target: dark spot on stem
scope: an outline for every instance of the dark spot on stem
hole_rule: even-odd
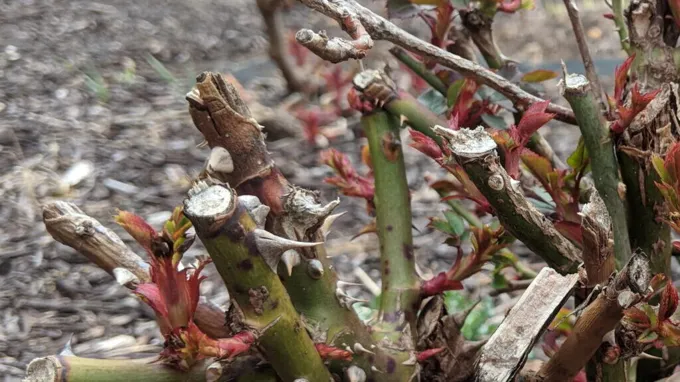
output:
[[[259,251],[257,247],[254,235],[252,231],[246,234],[245,238],[244,243],[248,251],[251,256],[257,256],[259,255]]]
[[[390,357],[387,360],[386,368],[386,372],[389,374],[394,373],[396,369],[396,361],[394,358]]]
[[[245,271],[251,270],[253,267],[252,261],[250,259],[246,259],[238,263],[237,267]]]
[[[411,261],[414,259],[413,246],[410,244],[404,244],[403,247],[403,252],[404,256],[407,260]]]
[[[387,323],[389,323],[398,322],[401,316],[402,315],[398,312],[392,312],[388,313],[385,313],[383,316],[383,321]]]
[[[269,303],[270,309],[273,310],[274,310],[278,307],[279,303],[278,299],[274,300],[271,300]]]
[[[385,275],[389,275],[390,271],[390,265],[389,260],[385,260],[383,263],[383,274]]]
[[[393,231],[393,226],[391,225],[387,225],[386,228],[387,231],[389,232]]]

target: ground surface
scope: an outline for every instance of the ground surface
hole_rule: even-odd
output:
[[[234,72],[254,94],[265,94],[264,102],[274,102],[282,93],[282,81],[266,57],[266,41],[254,1],[241,0],[163,1],[114,0],[109,2],[12,0],[0,3],[0,223],[0,374],[7,382],[19,378],[30,359],[56,352],[72,335],[75,354],[94,357],[113,357],[145,352],[156,353],[160,343],[152,315],[105,273],[68,248],[53,242],[41,223],[41,203],[59,199],[72,201],[129,240],[111,221],[116,208],[132,210],[158,226],[172,209],[181,202],[192,179],[200,169],[208,151],[197,147],[202,138],[190,122],[183,96],[189,89],[193,77],[202,70]],[[532,12],[502,18],[496,27],[499,45],[516,60],[536,65],[579,59],[561,2],[545,2]],[[441,209],[436,198],[423,187],[423,174],[438,171],[429,161],[411,152],[407,157],[412,190],[419,262],[425,273],[442,270],[454,255],[439,243],[440,237],[426,229],[427,218]],[[329,245],[343,279],[356,282],[354,268],[360,267],[373,277],[378,277],[374,238],[367,237],[348,243],[347,239],[368,221],[361,203],[343,198],[340,209],[351,211],[339,221]],[[322,190],[326,198],[336,197],[336,191],[319,182],[329,172],[318,164],[318,150],[299,140],[289,139],[272,144],[271,149],[279,165],[292,182]],[[582,4],[584,18],[594,54],[603,62],[602,71],[610,74],[619,57],[613,25],[602,17],[602,5]],[[285,17],[290,27],[314,26],[326,28],[324,18],[297,6]],[[557,125],[546,133],[562,156],[566,155],[575,137],[573,128]],[[211,277],[203,284],[204,295],[221,305],[228,296],[210,268]],[[330,144],[358,158],[358,143],[346,135]],[[410,29],[422,30],[423,24],[414,21],[405,23]],[[170,73],[164,71],[148,57],[154,56]],[[203,249],[198,245],[187,256],[199,255]],[[73,171],[85,177],[71,182]],[[379,2],[369,4],[380,12]],[[482,277],[471,282],[489,282]]]

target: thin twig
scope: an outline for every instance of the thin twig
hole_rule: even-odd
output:
[[[628,30],[623,13],[624,6],[623,5],[623,0],[612,0],[612,9],[614,17],[614,20],[621,44],[622,49],[629,55],[631,54],[630,40],[629,39]]]
[[[480,83],[486,85],[503,94],[519,108],[525,108],[532,104],[543,100],[529,93],[497,74],[477,64],[443,50],[412,35],[352,0],[298,0],[303,4],[338,21],[342,26],[346,26],[348,19],[352,20],[352,25],[360,24],[370,38],[389,41],[401,47],[417,54],[426,56],[433,61],[457,71],[465,76],[473,78]],[[573,112],[568,108],[551,103],[546,110],[556,114],[556,119],[569,123],[574,124],[575,120]],[[315,45],[314,53],[321,56],[331,53],[323,51],[330,46]],[[356,47],[357,40],[346,43]],[[349,31],[351,36],[356,36],[356,31]],[[305,30],[305,35],[315,32]],[[337,37],[331,40],[327,41],[336,41]],[[363,44],[364,48],[369,44]]]
[[[569,17],[579,50],[585,69],[587,78],[591,85],[591,90],[596,99],[600,101],[602,107],[606,107],[607,103],[603,96],[603,89],[600,84],[594,64],[588,46],[579,11],[574,1],[575,0],[563,0]]]

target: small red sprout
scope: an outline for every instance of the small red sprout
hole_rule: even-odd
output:
[[[615,80],[614,97],[608,96],[608,102],[612,111],[610,119],[614,121],[610,127],[613,132],[620,135],[630,124],[637,115],[644,110],[649,103],[653,100],[660,91],[660,89],[645,93],[641,93],[639,89],[639,84],[635,83],[631,90],[630,104],[626,105],[624,101],[624,91],[629,79],[628,73],[635,58],[634,54],[629,57],[619,66],[615,70]]]
[[[321,152],[321,162],[332,168],[337,175],[324,179],[324,182],[338,187],[344,195],[357,197],[366,199],[367,203],[367,207],[369,211],[373,211],[373,201],[375,190],[374,182],[371,172],[363,176],[358,174],[352,165],[348,157],[344,154],[334,149],[329,149]]]
[[[446,349],[445,347],[439,347],[441,348],[437,348],[427,349],[418,353],[416,357],[417,361],[419,362],[423,362],[428,359],[440,353]]]
[[[519,178],[521,153],[526,149],[524,147],[535,132],[553,118],[556,115],[544,112],[551,101],[547,100],[546,101],[534,103],[525,111],[518,125],[512,125],[508,131],[495,131],[493,134],[494,140],[502,147],[505,154],[505,168],[509,175],[515,179]]]
[[[352,353],[346,350],[335,347],[321,343],[317,343],[319,344],[315,344],[316,349],[323,360],[331,360],[352,361]]]
[[[160,234],[140,217],[132,213],[123,210],[114,218],[148,253],[151,264],[151,282],[139,284],[133,292],[154,310],[161,333],[165,339],[165,346],[159,357],[166,363],[181,370],[187,370],[198,360],[207,357],[229,358],[249,350],[251,345],[255,340],[255,334],[246,331],[236,334],[232,338],[214,339],[202,332],[195,324],[193,319],[199,299],[199,283],[205,278],[200,275],[205,265],[210,263],[210,259],[200,259],[197,268],[179,269],[181,257],[194,239],[186,233],[191,227],[191,222],[182,214],[182,209],[177,207]]]

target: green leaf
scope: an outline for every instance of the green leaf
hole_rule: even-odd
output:
[[[452,230],[456,236],[462,236],[465,231],[465,224],[463,219],[456,212],[452,211],[445,211],[444,214]]]
[[[494,272],[493,275],[492,283],[491,284],[492,288],[497,289],[501,289],[506,288],[510,285],[504,275],[499,272]]]
[[[535,0],[521,0],[521,5],[520,7],[521,9],[532,10],[535,8]]]
[[[445,113],[448,108],[446,98],[434,89],[429,89],[424,92],[418,97],[418,101],[429,109],[436,114],[440,115]]]
[[[481,116],[484,123],[486,123],[488,126],[497,130],[505,130],[509,127],[508,126],[504,118],[500,116],[486,113]]]
[[[363,304],[358,303],[352,305],[357,315],[361,321],[366,322],[370,320],[374,315],[376,311],[368,306],[364,306]]]
[[[469,340],[477,340],[492,333],[496,327],[495,325],[487,325],[486,323],[491,316],[493,308],[493,303],[491,298],[486,295],[482,300],[472,311],[465,321],[462,331],[465,338]],[[447,313],[450,315],[470,308],[475,303],[465,295],[457,291],[446,291],[443,295]]]
[[[525,82],[532,83],[537,83],[549,80],[558,77],[558,73],[549,70],[539,69],[527,73],[523,75],[521,80]]]
[[[650,327],[655,329],[658,325],[658,318],[656,313],[653,308],[649,305],[648,304],[644,304],[642,308],[645,313],[649,319],[650,321]]]
[[[501,93],[485,85],[480,87],[475,95],[477,99],[483,100],[487,100],[493,104],[498,105],[507,110],[513,113],[517,112],[512,101],[505,96]]]
[[[432,227],[440,231],[453,236],[458,236],[453,229],[448,221],[438,218],[432,218],[430,224]]]
[[[646,329],[638,338],[638,342],[643,343],[651,343],[658,339],[658,334],[650,329]]]
[[[664,164],[664,160],[657,154],[652,155],[652,163],[657,173],[662,181],[668,183],[672,183],[672,181],[670,177],[670,175],[666,169]]]
[[[465,79],[461,79],[456,81],[450,85],[447,91],[447,103],[449,107],[450,107],[456,104],[457,99],[465,83]]]
[[[589,162],[589,156],[584,143],[583,137],[580,137],[577,147],[573,153],[567,158],[567,164],[573,169],[578,171],[583,169]]]

